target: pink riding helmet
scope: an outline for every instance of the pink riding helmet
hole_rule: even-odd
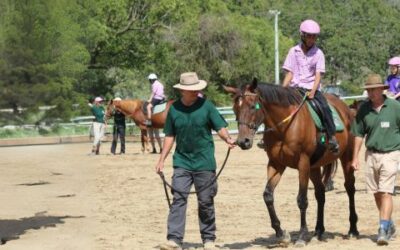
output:
[[[390,65],[397,66],[400,66],[400,57],[394,57],[392,58],[388,61],[389,66]]]
[[[309,19],[307,20],[306,20],[301,23],[299,31],[302,33],[312,34],[316,34],[316,35],[320,34],[320,27],[318,23],[313,20]]]

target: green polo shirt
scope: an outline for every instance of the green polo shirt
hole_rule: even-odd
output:
[[[364,137],[366,134],[366,148],[370,150],[375,150],[385,152],[400,150],[400,103],[394,100],[385,97],[385,100],[380,112],[376,112],[372,107],[371,101],[364,103],[360,108],[352,125],[352,133],[358,137]]]
[[[200,98],[198,98],[196,102],[190,106],[186,106],[179,100],[173,103],[168,113],[164,128],[164,132],[166,136],[175,136],[176,144],[176,148],[173,157],[173,166],[183,168],[194,171],[207,170],[216,170],[216,163],[214,155],[215,151],[214,143],[212,135],[212,130],[218,131],[222,128],[227,126],[227,123],[215,107],[210,101]]]
[[[93,105],[91,108],[92,113],[95,117],[95,121],[101,123],[105,123],[104,120],[104,115],[105,113],[104,108],[103,106],[99,106]]]

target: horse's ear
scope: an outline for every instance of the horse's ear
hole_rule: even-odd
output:
[[[254,92],[254,91],[257,87],[258,83],[258,79],[255,77],[254,77],[250,87],[250,91],[253,92]]]
[[[231,94],[236,95],[241,92],[240,91],[238,88],[236,88],[224,85],[222,85],[225,91]]]

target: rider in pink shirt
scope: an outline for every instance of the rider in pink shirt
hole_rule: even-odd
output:
[[[290,49],[283,66],[286,73],[283,83],[284,88],[288,86],[298,88],[303,92],[309,92],[308,98],[313,99],[321,106],[323,114],[322,116],[323,124],[325,125],[329,149],[334,153],[338,153],[339,147],[335,135],[335,125],[333,120],[332,113],[325,98],[321,92],[319,92],[321,79],[325,71],[325,60],[324,53],[315,44],[317,38],[320,33],[320,28],[318,23],[312,20],[306,20],[301,23],[300,27],[301,43],[295,46]]]
[[[164,91],[164,87],[162,83],[158,81],[157,75],[153,73],[151,73],[148,77],[151,87],[152,92],[150,98],[148,99],[147,112],[147,116],[148,120],[145,121],[145,125],[149,126],[153,125],[151,124],[152,108],[155,106],[163,102],[164,102],[165,98]]]

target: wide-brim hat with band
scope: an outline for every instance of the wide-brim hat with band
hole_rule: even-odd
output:
[[[197,73],[193,72],[185,72],[187,73],[182,73],[180,76],[180,81],[179,83],[174,85],[173,87],[179,89],[193,91],[199,91],[203,89],[207,86],[207,82],[203,80],[198,79]]]
[[[389,87],[388,85],[384,84],[380,75],[378,74],[372,74],[368,75],[367,79],[363,87],[364,89],[381,88],[388,89]]]

